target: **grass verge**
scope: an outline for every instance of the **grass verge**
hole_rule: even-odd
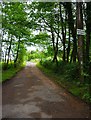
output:
[[[25,67],[26,63],[25,62],[21,65],[16,67],[10,67],[9,69],[2,71],[2,79],[0,79],[0,83],[2,83],[10,79],[14,76],[15,76],[17,72],[18,72]]]

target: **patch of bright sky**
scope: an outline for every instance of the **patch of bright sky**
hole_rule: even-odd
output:
[[[36,49],[36,46],[30,46],[32,47],[27,46],[27,51],[36,51],[37,47]]]
[[[26,50],[30,52],[33,51],[37,51],[35,50],[42,51],[43,49],[43,47],[41,47],[37,45],[38,46],[29,46],[25,47],[28,49]]]
[[[37,31],[33,31],[32,34],[35,35],[39,34],[40,31],[36,30]]]

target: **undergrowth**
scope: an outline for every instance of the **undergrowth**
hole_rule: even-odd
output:
[[[85,101],[88,103],[91,103],[91,95],[89,89],[90,85],[88,81],[90,80],[87,80],[91,78],[91,77],[90,75],[87,79],[85,75],[84,83],[81,84],[80,82],[79,73],[79,67],[78,63],[67,63],[60,61],[59,60],[58,64],[54,63],[50,60],[41,60],[43,61],[39,61],[41,62],[36,65],[47,75],[53,80],[60,85],[67,89],[69,92]]]
[[[21,64],[16,66],[15,68],[13,63],[9,63],[8,67],[9,68],[5,69],[5,64],[2,64],[2,79],[0,79],[0,83],[4,82],[10,79],[11,78],[19,71],[24,67],[25,67],[26,62],[25,64],[25,62]]]

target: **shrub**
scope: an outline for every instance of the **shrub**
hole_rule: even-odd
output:
[[[84,83],[82,84],[80,83],[79,72],[79,64],[77,63],[67,63],[60,61],[59,60],[58,64],[52,62],[52,60],[50,59],[46,60],[44,59],[40,61],[40,64],[44,67],[42,68],[44,71],[48,71],[44,73],[46,73],[50,76],[51,76],[57,80],[53,80],[55,81],[59,84],[63,86],[68,89],[68,91],[72,93],[74,95],[80,97],[80,98],[85,100],[86,102],[91,103],[91,94],[89,92],[89,88],[90,88],[88,83],[84,81]]]
[[[65,78],[70,81],[74,81],[73,80],[77,81],[79,78],[79,65],[75,63],[68,63],[70,64],[66,64],[65,67],[65,76],[66,74]]]

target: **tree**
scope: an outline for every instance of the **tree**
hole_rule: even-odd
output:
[[[65,57],[66,57],[65,53],[66,49],[65,51],[66,46],[65,48],[66,38],[66,33],[65,35],[66,31],[64,30],[64,28],[65,30],[64,25],[62,14],[62,10],[61,3],[60,4],[60,16],[61,20],[62,32],[63,45],[63,60],[65,63]]]
[[[9,53],[5,55],[8,56],[7,62],[7,66],[8,66],[10,55],[10,53],[14,51],[12,46],[15,46],[17,49],[16,55],[14,55],[16,53],[13,53],[14,61],[16,64],[18,57],[20,45],[21,43],[20,38],[24,38],[24,37],[29,35],[29,31],[26,27],[25,25],[27,21],[27,15],[26,17],[27,13],[25,11],[25,5],[22,3],[19,2],[15,3],[12,2],[8,3],[3,3],[3,11],[2,9],[3,15],[3,20],[2,24],[3,30],[3,35],[6,36],[6,35],[8,36],[8,40],[4,40],[2,41],[3,43],[8,42],[8,46],[10,47],[7,47],[7,52]],[[14,45],[17,45],[13,43],[17,42],[18,41],[16,40],[19,39],[18,42],[18,47]]]
[[[71,62],[73,59],[73,62],[76,62],[77,50],[77,46],[76,33],[76,29],[75,25],[76,27],[75,23],[72,10],[72,3],[70,2],[66,3],[64,4],[66,5],[64,5],[68,15],[68,20],[67,20],[69,27],[70,30],[73,38],[73,48],[71,58]],[[75,7],[75,6],[74,5],[74,7]]]
[[[80,80],[82,83],[84,79],[83,74],[83,35],[79,34],[78,35],[78,57],[80,72]],[[77,29],[83,30],[83,19],[82,6],[82,2],[77,2]]]
[[[91,36],[91,28],[88,26],[91,26],[91,2],[87,2],[86,5],[86,63],[88,64],[90,61],[90,50]]]
[[[46,31],[52,34],[51,35],[51,36],[53,48],[54,57],[53,55],[53,62],[57,61],[55,62],[57,62],[58,46],[58,42],[60,37],[59,32],[60,27],[59,26],[59,11],[56,9],[55,11],[55,4],[56,6],[59,4],[55,3],[47,2],[49,3],[34,3],[31,5],[29,6],[32,6],[33,10],[29,10],[31,11],[30,13],[30,17],[31,15],[33,19],[30,21],[33,21],[33,27],[30,28],[34,29],[36,28],[38,30]],[[34,14],[34,10],[36,11]]]

